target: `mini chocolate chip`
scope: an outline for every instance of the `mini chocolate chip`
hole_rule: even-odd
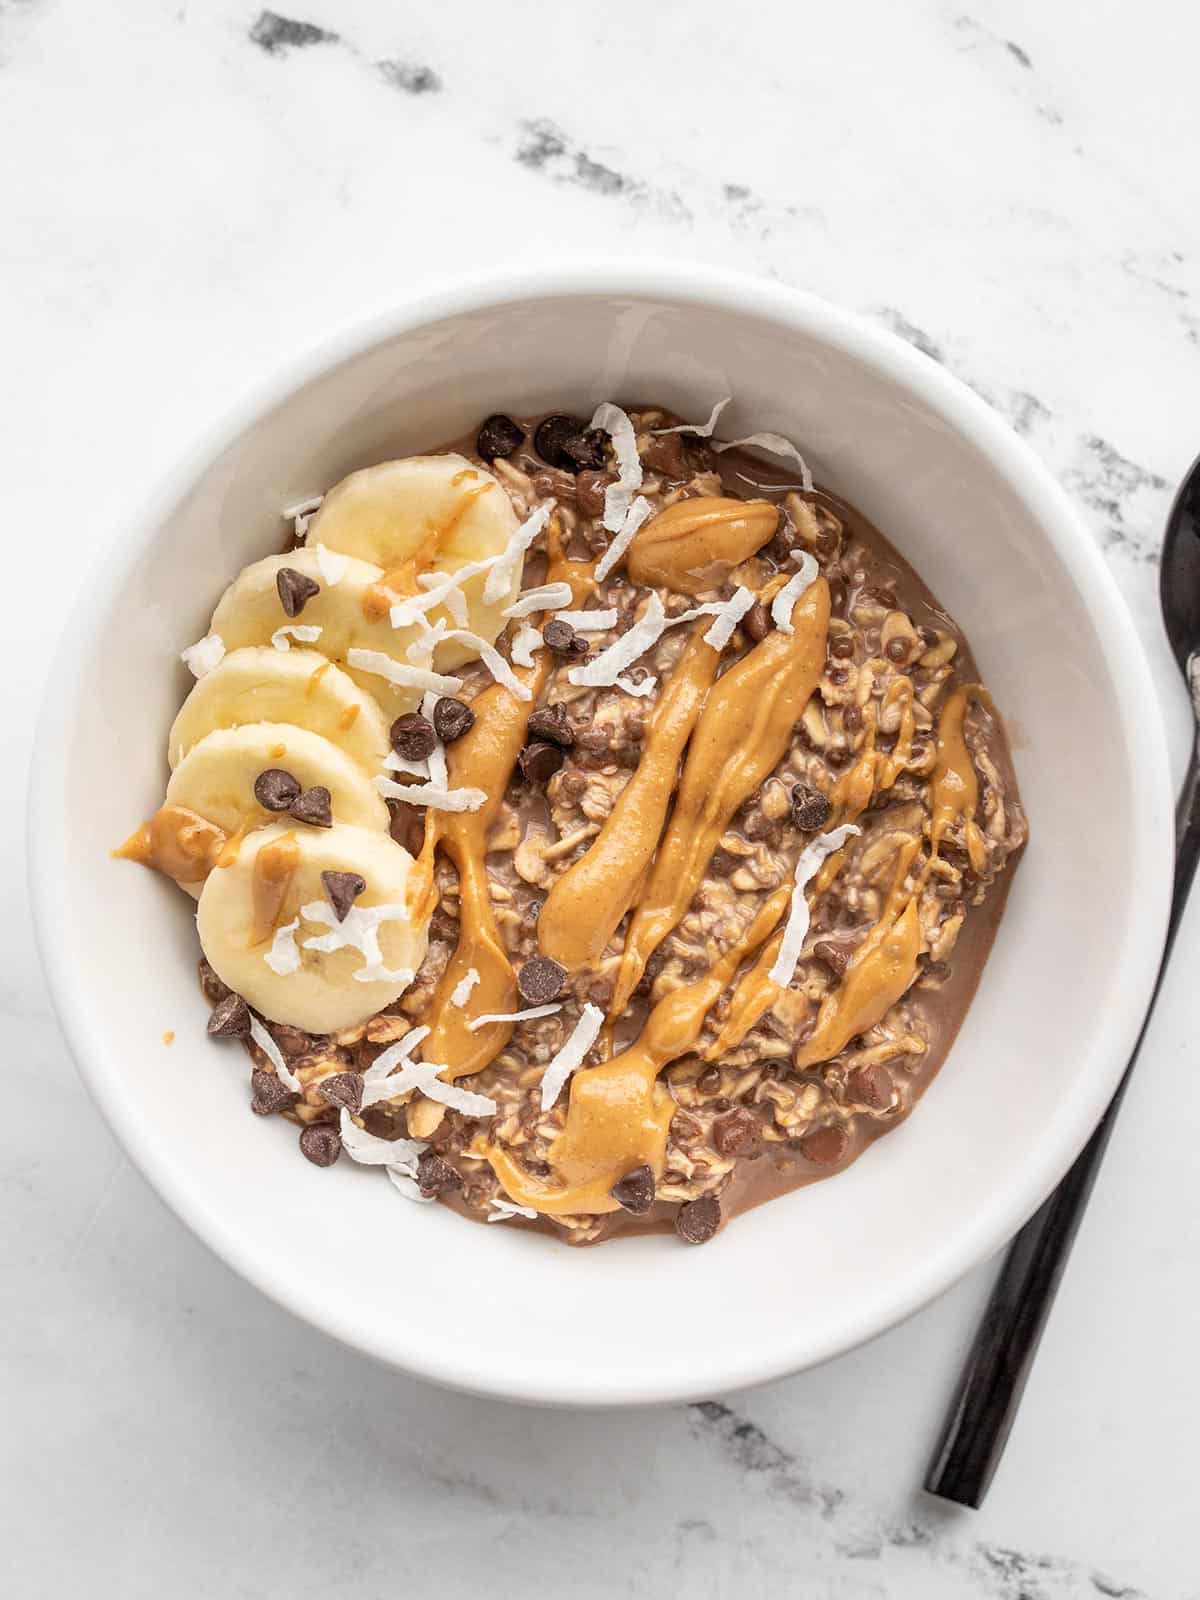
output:
[[[755,1143],[761,1131],[761,1125],[752,1112],[743,1107],[738,1107],[715,1119],[712,1125],[713,1144],[719,1153],[726,1156],[735,1156],[743,1153]]]
[[[366,890],[366,880],[357,873],[342,871],[322,871],[321,880],[330,904],[339,922],[344,921],[356,898]]]
[[[741,626],[751,641],[757,643],[766,637],[772,626],[771,617],[765,605],[757,600],[743,617]]]
[[[428,1198],[462,1188],[462,1178],[458,1171],[433,1150],[425,1150],[417,1160],[417,1183],[422,1195]]]
[[[301,784],[292,774],[284,769],[273,768],[262,771],[254,782],[254,795],[259,804],[269,811],[278,812],[287,811],[301,795]]]
[[[832,815],[832,807],[828,798],[819,791],[806,784],[798,783],[791,790],[792,819],[796,827],[807,832],[822,828]]]
[[[202,957],[198,964],[199,979],[202,992],[210,1005],[215,1005],[229,995],[231,991],[217,975],[206,959]]]
[[[541,740],[527,745],[519,756],[519,763],[523,775],[527,783],[544,786],[561,767],[565,758],[564,752],[556,745]]]
[[[715,1065],[710,1065],[699,1076],[697,1080],[697,1087],[700,1092],[706,1095],[713,1095],[721,1088],[722,1076],[720,1068]]]
[[[838,1124],[827,1124],[805,1135],[799,1142],[799,1150],[806,1159],[816,1165],[835,1165],[842,1160],[848,1147],[849,1139],[846,1130]]]
[[[387,801],[389,813],[389,832],[392,839],[405,848],[415,857],[420,854],[423,845],[425,828],[424,809],[389,797]]]
[[[655,1179],[652,1169],[647,1163],[632,1170],[611,1189],[611,1195],[624,1209],[635,1215],[644,1215],[652,1208],[655,1197]]]
[[[207,1026],[208,1036],[218,1038],[239,1038],[248,1037],[250,1032],[250,1012],[246,1002],[231,990],[212,1010]]]
[[[842,659],[848,659],[854,655],[854,642],[852,636],[848,634],[836,634],[830,638],[828,646],[828,655]]]
[[[606,471],[584,471],[579,473],[576,482],[576,504],[583,515],[590,517],[600,517],[605,510],[606,490],[609,484],[615,480]]]
[[[356,1072],[340,1072],[332,1075],[320,1081],[318,1091],[320,1095],[328,1104],[345,1108],[353,1113],[357,1113],[361,1107],[362,1097],[362,1077]]]
[[[314,786],[302,792],[289,809],[289,815],[296,820],[316,827],[331,828],[333,824],[330,790],[323,786]]]
[[[819,940],[812,947],[813,956],[820,961],[838,978],[844,975],[853,947],[830,940]]]
[[[695,1244],[706,1242],[713,1237],[720,1225],[721,1217],[720,1205],[716,1196],[706,1195],[681,1205],[675,1220],[676,1231],[685,1242]]]
[[[311,1163],[319,1167],[330,1167],[338,1160],[342,1147],[338,1130],[330,1124],[315,1123],[304,1126],[299,1137],[299,1146],[302,1153]]]
[[[566,969],[558,962],[549,958],[539,956],[526,961],[517,973],[517,986],[520,996],[531,1006],[546,1004],[556,1000],[561,993],[567,977]]]
[[[561,448],[564,455],[569,458],[570,465],[568,469],[577,472],[584,470],[597,470],[604,467],[606,460],[606,446],[610,435],[600,429],[587,428],[564,439]]]
[[[873,1110],[884,1110],[891,1107],[893,1095],[893,1080],[887,1068],[880,1063],[872,1063],[865,1066],[853,1069],[847,1076],[845,1090],[846,1100],[869,1107]]]
[[[538,426],[534,435],[534,446],[538,454],[552,466],[569,471],[577,470],[574,459],[565,449],[567,441],[575,439],[585,432],[587,426],[583,419],[565,414],[554,414],[545,418]]]
[[[389,732],[389,739],[394,752],[405,761],[417,762],[426,759],[437,746],[438,736],[433,725],[417,712],[400,715],[392,723]]]
[[[445,743],[450,743],[466,734],[475,723],[475,714],[467,704],[453,697],[443,696],[436,701],[433,714],[433,723],[436,734]]]
[[[278,595],[285,614],[290,618],[300,615],[308,601],[320,592],[320,585],[304,574],[290,567],[282,567],[276,573],[276,584]]]
[[[289,1109],[295,1104],[298,1098],[274,1073],[256,1068],[251,1075],[252,1099],[251,1108],[255,1114],[263,1116]]]
[[[906,660],[909,652],[909,646],[905,639],[897,637],[890,640],[885,648],[885,653],[892,662],[900,663]]]
[[[525,439],[524,430],[508,415],[497,413],[487,417],[481,426],[476,441],[477,452],[482,459],[490,463],[499,457],[506,458],[511,456]]]
[[[847,681],[848,675],[848,669],[840,666],[832,666],[827,669],[827,675],[831,683],[838,686],[842,685]]]
[[[544,644],[556,654],[568,656],[575,656],[586,653],[589,648],[586,639],[579,636],[570,624],[554,617],[542,629]]]
[[[557,702],[533,712],[528,721],[528,735],[531,740],[547,741],[568,750],[574,747],[576,741],[573,726],[564,705]]]

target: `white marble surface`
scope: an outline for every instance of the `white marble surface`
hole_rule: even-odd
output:
[[[1006,413],[1079,500],[1140,621],[1181,760],[1187,720],[1156,625],[1155,546],[1171,488],[1200,444],[1198,13],[1171,0],[1011,3],[992,0],[865,0],[846,8],[682,0],[586,7],[312,0],[274,24],[252,0],[0,0],[0,486],[9,636],[2,740],[4,931],[0,992],[10,1090],[1,1129],[0,1592],[16,1597],[436,1595],[950,1597],[1038,1600],[1200,1596],[1194,1435],[1200,1412],[1200,1217],[1194,1182],[1200,1105],[1193,1019],[1200,908],[1196,905],[1001,1472],[983,1512],[958,1515],[917,1492],[928,1451],[991,1274],[983,1269],[910,1324],[825,1369],[711,1406],[604,1416],[522,1410],[443,1393],[373,1366],[298,1325],[208,1256],[121,1158],[66,1059],[28,934],[22,863],[22,789],[41,682],[81,554],[105,539],[126,505],[262,371],[339,320],[468,267],[558,253],[655,251],[734,264],[815,290],[876,318],[942,359]]]

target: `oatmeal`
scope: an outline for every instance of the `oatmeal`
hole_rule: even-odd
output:
[[[163,805],[121,851],[165,871],[196,897],[212,1036],[242,1041],[251,1058],[252,1109],[299,1124],[300,1151],[317,1167],[348,1157],[383,1169],[407,1199],[439,1199],[476,1220],[527,1222],[583,1244],[623,1231],[672,1226],[686,1243],[702,1243],[740,1209],[842,1169],[908,1114],[947,1054],[984,964],[1026,828],[1002,725],[961,632],[888,542],[848,504],[813,484],[791,445],[768,434],[744,442],[792,459],[773,466],[655,409],[603,405],[592,418],[488,416],[473,436],[436,453],[371,467],[294,511],[290,549],[245,569],[218,604],[209,634],[184,654],[198,679],[171,732],[172,775]]]

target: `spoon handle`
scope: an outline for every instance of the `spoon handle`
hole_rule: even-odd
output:
[[[1174,886],[1164,951],[1146,1016],[1124,1075],[1099,1125],[1063,1180],[1013,1240],[984,1314],[924,1484],[929,1492],[975,1509],[980,1506],[1002,1455],[1037,1350],[1155,1004],[1200,857],[1200,787],[1196,751],[1194,747],[1177,811]]]

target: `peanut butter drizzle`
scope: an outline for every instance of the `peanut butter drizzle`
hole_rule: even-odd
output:
[[[293,833],[288,833],[260,848],[254,860],[251,885],[252,918],[250,946],[262,943],[273,935],[299,862],[299,848]]]
[[[218,862],[227,844],[226,835],[221,829],[187,808],[175,805],[164,805],[112,853],[117,858],[133,860],[158,870],[180,883],[201,882]]]
[[[706,617],[695,625],[688,645],[666,684],[657,705],[639,763],[590,848],[554,884],[537,920],[540,952],[574,971],[595,965],[635,897],[659,839],[677,777],[679,761],[714,680],[721,654],[702,639],[710,620]]]
[[[666,1143],[676,1103],[658,1079],[663,1067],[695,1047],[707,1014],[742,961],[767,936],[787,907],[791,891],[781,888],[764,903],[743,939],[718,960],[704,977],[669,994],[652,1009],[636,1042],[627,1050],[599,1066],[577,1070],[571,1080],[569,1104],[564,1128],[551,1145],[547,1156],[561,1182],[549,1184],[528,1174],[508,1151],[480,1136],[471,1145],[471,1154],[487,1158],[506,1193],[516,1202],[550,1215],[607,1213],[619,1208],[610,1191],[628,1172],[645,1163],[659,1179],[664,1168]]]
[[[693,596],[719,586],[736,566],[749,558],[773,537],[779,523],[778,506],[768,501],[751,501],[722,497],[696,497],[675,502],[653,517],[636,533],[625,563],[633,582],[664,587]]]
[[[393,603],[418,592],[417,575],[428,569],[444,543],[455,530],[474,501],[497,485],[490,480],[468,490],[460,498],[447,522],[431,531],[414,552],[384,573],[382,577],[368,587],[363,596],[363,612],[368,621],[377,622],[387,616]],[[460,471],[451,482],[456,483],[465,475]]]
[[[935,765],[931,781],[932,809],[931,850],[935,857],[947,831],[959,817],[963,821],[968,858],[974,871],[980,872],[987,861],[982,832],[974,818],[978,803],[978,780],[974,764],[963,735],[963,721],[970,700],[975,700],[992,708],[991,696],[979,683],[960,685],[949,697],[939,719]]]
[[[709,695],[690,742],[673,813],[659,849],[645,891],[630,925],[609,1013],[614,1018],[623,1012],[652,952],[683,916],[735,811],[778,764],[823,670],[829,611],[829,590],[824,578],[815,579],[793,611],[793,634],[774,630],[722,676]]]

